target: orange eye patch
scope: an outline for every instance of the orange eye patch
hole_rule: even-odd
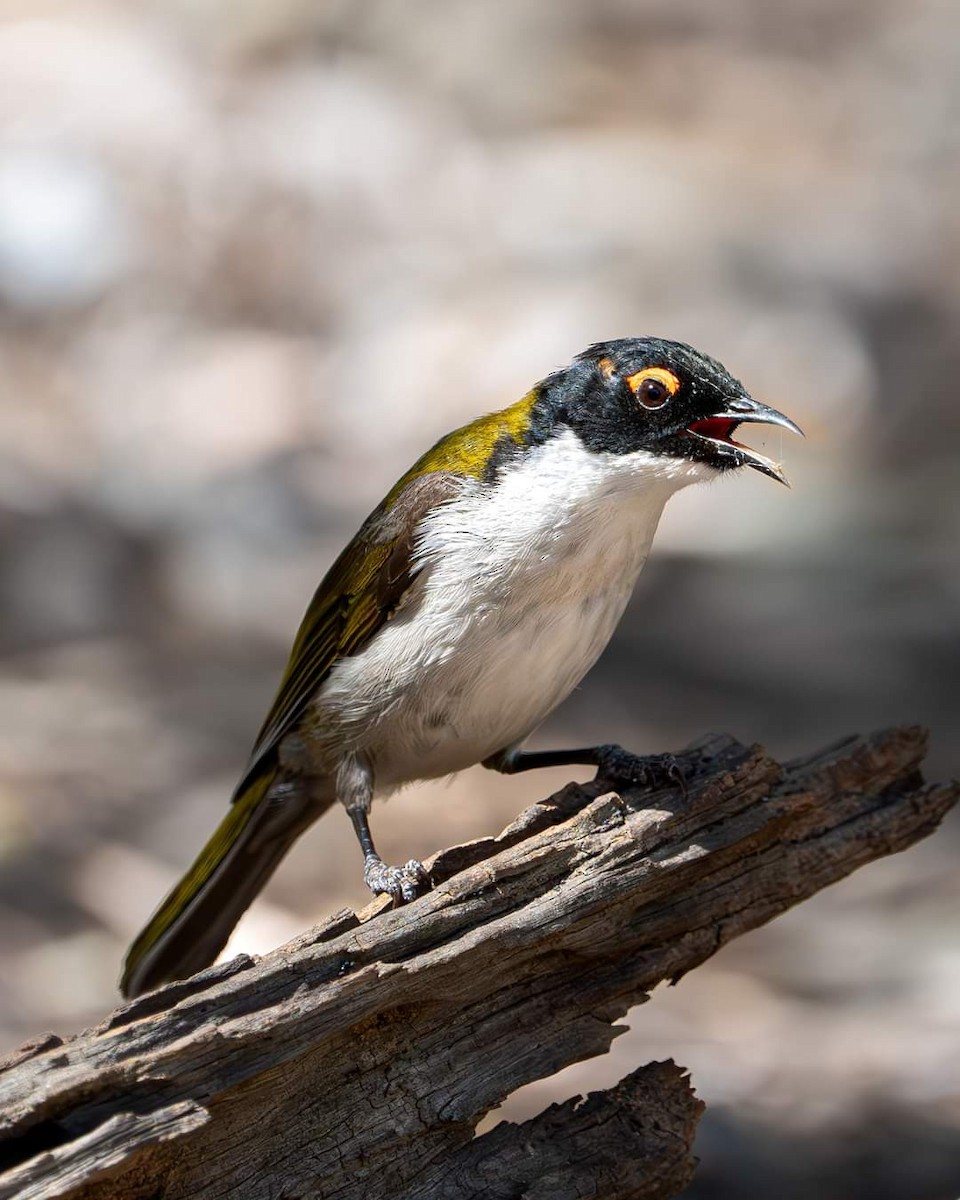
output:
[[[681,384],[677,376],[667,368],[657,367],[648,367],[627,377],[626,382],[631,391],[640,403],[648,408],[659,408],[679,391]]]

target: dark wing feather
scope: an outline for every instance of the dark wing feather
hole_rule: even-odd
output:
[[[415,576],[413,556],[417,528],[427,512],[457,494],[462,476],[448,471],[438,471],[407,478],[371,515],[332,566],[316,591],[299,629],[279,689],[256,740],[246,770],[236,790],[236,799],[271,760],[280,741],[295,725],[338,659],[359,652],[395,611]]]

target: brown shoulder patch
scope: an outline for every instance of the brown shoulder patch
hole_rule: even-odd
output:
[[[462,485],[461,478],[448,472],[438,471],[414,477],[402,487],[388,508],[379,507],[368,519],[360,533],[371,545],[379,545],[398,539],[405,540],[428,511],[458,494]]]

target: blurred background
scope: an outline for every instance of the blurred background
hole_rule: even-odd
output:
[[[641,751],[664,751],[718,728],[786,757],[848,733],[906,720],[932,728],[931,777],[958,772],[960,338],[960,9],[941,0],[366,0],[98,0],[2,0],[0,37],[0,1048],[52,1028],[65,1035],[111,1008],[124,947],[223,813],[311,592],[341,545],[408,463],[446,429],[510,401],[593,340],[648,332],[695,343],[807,429],[807,442],[768,434],[766,451],[785,460],[793,492],[752,473],[672,500],[634,603],[603,662],[536,738],[540,745],[619,740]],[[524,1089],[503,1110],[517,1119],[656,1057],[676,1057],[708,1104],[693,1197],[951,1198],[960,1193],[960,821],[913,851],[870,868],[724,952],[635,1013],[610,1057]],[[476,769],[451,783],[418,787],[373,814],[382,852],[395,862],[498,829],[570,773],[502,779]],[[367,902],[349,823],[334,811],[301,842],[235,937],[231,949],[264,952],[337,907]]]

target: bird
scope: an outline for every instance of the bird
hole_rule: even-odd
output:
[[[781,466],[733,437],[740,424],[763,423],[802,433],[790,417],[754,399],[720,362],[684,343],[650,336],[596,342],[505,409],[479,418],[439,440],[403,475],[369,516],[323,578],[298,629],[283,676],[225,816],[184,877],[167,896],[128,950],[119,988],[131,999],[168,981],[186,978],[214,962],[238,920],[299,836],[338,801],[346,808],[362,852],[364,881],[374,894],[389,893],[397,904],[412,901],[429,882],[418,860],[391,867],[378,856],[370,827],[370,804],[415,781],[447,776],[477,763],[507,775],[545,766],[592,764],[602,776],[652,783],[684,782],[673,755],[633,755],[617,746],[527,751],[523,742],[582,679],[610,640],[634,589],[668,498],[683,487],[747,467],[787,484]]]

